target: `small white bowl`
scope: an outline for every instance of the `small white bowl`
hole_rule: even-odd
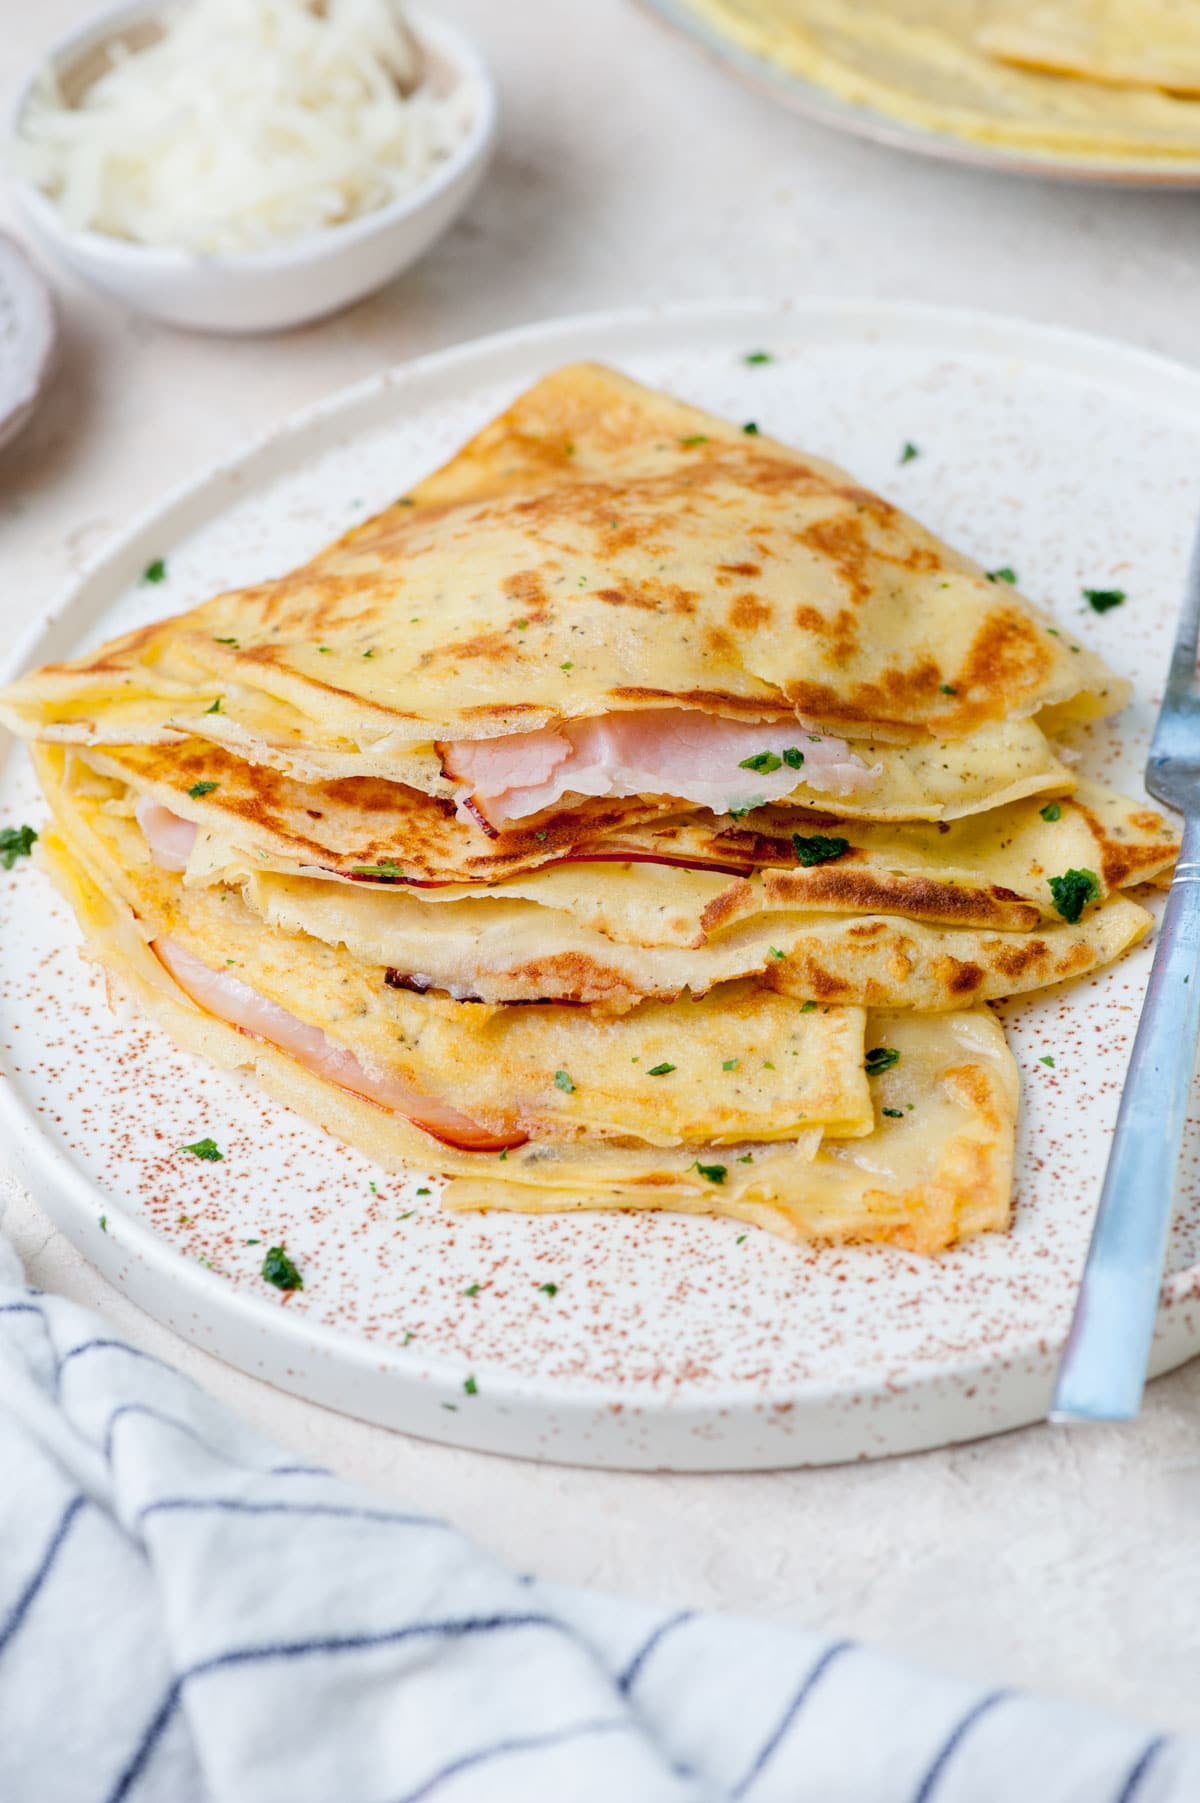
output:
[[[176,325],[218,333],[254,333],[285,329],[338,311],[378,288],[416,261],[449,226],[471,198],[486,168],[496,136],[497,96],[489,70],[471,41],[446,22],[412,6],[405,13],[427,58],[429,78],[444,83],[471,82],[479,97],[477,113],[464,140],[416,192],[352,220],[260,251],[203,257],[173,248],[154,248],[95,232],[71,230],[52,200],[25,179],[15,178],[16,195],[26,221],[42,244],[85,279],[142,312]],[[97,54],[116,37],[138,44],[137,28],[153,22],[163,7],[144,1],[105,12],[59,41],[23,86],[13,112],[11,130],[15,136],[37,78],[47,64],[53,66],[69,95],[83,91],[104,65]]]

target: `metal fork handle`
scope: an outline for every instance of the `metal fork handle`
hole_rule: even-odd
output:
[[[1179,1159],[1200,1030],[1200,816],[1186,819],[1180,858],[1169,894],[1119,1111],[1096,1221],[1051,1410],[1051,1420],[1128,1420],[1137,1416],[1144,1388],[1158,1304]]]

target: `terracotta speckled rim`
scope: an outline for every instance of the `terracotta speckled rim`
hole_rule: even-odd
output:
[[[462,1363],[380,1346],[242,1293],[168,1246],[142,1220],[122,1211],[118,1232],[102,1232],[97,1215],[113,1203],[19,1098],[14,1084],[0,1080],[0,1128],[18,1174],[76,1246],[147,1312],[230,1363],[315,1401],[426,1437],[483,1450],[601,1465],[680,1469],[769,1468],[906,1451],[995,1433],[1041,1417],[1048,1399],[1058,1345],[1041,1338],[972,1353],[971,1364],[926,1365],[912,1384],[883,1374],[856,1389],[854,1401],[876,1419],[867,1450],[847,1411],[847,1391],[815,1380],[764,1393],[753,1405],[733,1386],[637,1398],[618,1384],[533,1379],[496,1366],[479,1365],[480,1393],[469,1413],[446,1414],[447,1398],[461,1397]],[[816,301],[787,309],[741,304],[603,314],[521,328],[414,361],[368,380],[294,417],[150,508],[74,582],[5,662],[0,679],[68,651],[93,616],[157,554],[227,504],[234,471],[244,487],[300,465],[337,434],[352,433],[392,416],[409,388],[429,375],[476,384],[509,376],[522,356],[546,368],[598,346],[608,355],[722,340],[736,346],[803,328],[813,342],[848,338],[1012,356],[1016,340],[1027,358],[1087,378],[1102,364],[1109,387],[1194,425],[1200,418],[1200,373],[1152,354],[1086,335],[957,310]],[[1167,1281],[1153,1370],[1168,1370],[1200,1350],[1200,1324],[1186,1305],[1200,1296],[1200,1268],[1175,1271]],[[751,1413],[778,1432],[778,1446],[723,1444],[722,1419]],[[975,1395],[981,1381],[993,1387],[983,1408]],[[811,1444],[794,1430],[811,1417]],[[841,1428],[821,1419],[836,1403]]]
[[[813,123],[889,148],[945,162],[1026,178],[1134,189],[1194,190],[1200,188],[1200,158],[1148,158],[1113,160],[1047,154],[1039,155],[976,142],[947,132],[924,130],[865,106],[855,105],[745,49],[697,17],[683,0],[638,0],[642,8],[740,80]]]

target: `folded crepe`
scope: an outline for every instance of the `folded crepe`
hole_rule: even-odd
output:
[[[4,717],[32,737],[67,730],[94,743],[122,743],[154,733],[232,734],[243,757],[261,766],[288,745],[311,749],[323,774],[336,753],[342,775],[373,775],[453,798],[493,828],[543,812],[565,796],[666,795],[720,812],[793,795],[869,803],[883,773],[874,746],[953,744],[1003,720],[1049,725],[1098,717],[1123,705],[1128,687],[1033,605],[838,468],[586,364],[547,376],[425,484],[288,576],[229,593],[68,664],[48,667],[8,690]]]
[[[999,1027],[990,1016],[904,1017],[794,1002],[749,985],[727,985],[720,1006],[645,1003],[617,1021],[597,1021],[587,1009],[487,1007],[395,992],[384,971],[306,937],[275,935],[228,890],[186,889],[178,877],[128,855],[129,818],[53,793],[55,829],[43,835],[38,855],[75,907],[89,947],[115,984],[182,1045],[229,1069],[252,1071],[271,1094],[389,1168],[433,1167],[465,1181],[449,1198],[455,1206],[500,1206],[493,1182],[512,1193],[502,1204],[528,1210],[588,1205],[669,1207],[735,1215],[786,1235],[887,1242],[929,1252],[1008,1221],[1017,1074]],[[873,1154],[857,1163],[845,1150],[866,1134]]]
[[[131,633],[87,657],[32,673],[0,695],[0,715],[28,738],[55,821],[41,854],[78,914],[90,953],[182,1044],[239,1070],[375,1159],[449,1174],[453,1207],[666,1206],[732,1214],[795,1235],[885,1240],[930,1251],[1008,1220],[1017,1079],[998,1024],[974,1005],[1099,969],[1146,933],[1150,916],[1123,890],[1164,877],[1178,844],[1159,814],[1079,776],[1052,736],[1122,705],[1128,686],[1034,606],[836,468],[588,365],[546,377],[427,482],[298,570]]]

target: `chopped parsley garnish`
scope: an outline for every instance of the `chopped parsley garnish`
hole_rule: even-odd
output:
[[[735,1244],[740,1246],[746,1239],[748,1237],[746,1233],[742,1233],[736,1237]]]
[[[560,668],[565,672],[570,672],[573,667],[573,662],[570,660],[565,660],[560,664]]]
[[[663,1076],[671,1073],[677,1069],[676,1065],[670,1062],[664,1061],[648,1069],[647,1074],[654,1077]]]
[[[782,761],[789,769],[800,769],[804,763],[804,754],[796,747],[788,747],[782,751]]]
[[[374,1180],[369,1180],[369,1189],[372,1195],[377,1195],[378,1193],[377,1186]]]
[[[214,781],[198,781],[188,789],[188,796],[194,799],[199,799],[216,790],[220,785]]]
[[[819,1005],[815,999],[808,999],[801,1004],[799,1011],[802,1013],[809,1013],[815,1011]]]
[[[333,653],[330,646],[322,645],[317,647],[319,654],[328,655]]]
[[[1061,817],[1061,805],[1057,802],[1051,802],[1040,810],[1040,816],[1045,822],[1052,823],[1058,821]]]
[[[410,496],[402,496],[397,500],[396,505],[408,507],[412,507],[416,505],[415,499]]]
[[[536,842],[543,843],[548,839],[548,834],[546,830],[538,830],[534,835]]]
[[[166,564],[164,559],[157,558],[147,565],[143,573],[142,579],[143,583],[157,584],[162,582],[166,576]]]
[[[248,1246],[255,1246],[261,1244],[261,1239],[257,1237],[244,1239],[244,1244]]]
[[[1118,589],[1106,589],[1084,588],[1082,592],[1092,609],[1098,613],[1103,613],[1123,604],[1126,599],[1126,592]]]
[[[1003,566],[991,571],[986,572],[987,579],[993,582],[1002,581],[1014,586],[1017,580],[1016,573],[1011,567]]]
[[[574,1093],[576,1086],[566,1069],[558,1069],[554,1075],[554,1084],[565,1093]]]
[[[351,875],[360,876],[392,881],[400,879],[403,874],[402,866],[393,860],[384,860],[374,865],[363,865],[351,867]]]
[[[952,696],[957,695],[958,691],[956,687],[952,685],[943,683],[941,686],[941,693]]]
[[[478,1282],[475,1282],[463,1290],[463,1295],[467,1297],[473,1297],[479,1295],[480,1286]]]
[[[28,857],[31,853],[33,845],[40,836],[32,826],[25,824],[18,828],[6,827],[0,830],[0,860],[6,870],[11,870],[19,857]]]
[[[430,1188],[426,1187],[421,1187],[416,1190],[415,1194],[418,1196],[426,1196],[432,1193]]]
[[[179,1147],[180,1151],[189,1153],[202,1160],[212,1162],[223,1161],[224,1156],[212,1138],[207,1136],[193,1143]]]
[[[558,1288],[557,1284],[553,1282],[546,1282],[539,1286],[539,1292],[544,1294],[552,1298],[557,1294]]]
[[[1070,869],[1060,876],[1053,876],[1048,879],[1055,909],[1063,919],[1072,925],[1078,921],[1085,906],[1100,896],[1100,883],[1095,873],[1087,869]]]
[[[1038,1060],[1041,1064],[1051,1069],[1055,1068],[1055,1061],[1052,1055],[1044,1055]]]
[[[885,1116],[891,1118],[903,1118],[904,1110],[890,1107],[883,1107],[881,1113]]]
[[[869,1050],[864,1061],[864,1068],[868,1076],[875,1076],[898,1065],[902,1056],[898,1049],[886,1046],[878,1046]]]
[[[525,619],[520,619],[515,622],[515,626],[518,631],[526,631],[529,622]]]
[[[707,435],[701,434],[696,434],[687,436],[681,438],[679,442],[682,448],[691,448],[709,442]]]
[[[712,1183],[718,1185],[724,1184],[727,1176],[727,1167],[719,1164],[707,1165],[697,1162],[694,1167],[703,1178]]]
[[[750,366],[764,365],[773,361],[773,354],[761,349],[744,355],[743,361]]]
[[[465,1393],[472,1396],[478,1394],[478,1386],[475,1378],[472,1374],[464,1380],[463,1387]]]
[[[208,709],[204,710],[206,714],[215,714],[221,711],[222,698],[218,697]]]
[[[760,773],[770,773],[776,771],[781,767],[782,759],[770,750],[765,750],[740,761],[738,767]]]
[[[99,1224],[101,1231],[107,1233],[107,1216],[103,1214],[99,1218]]]
[[[237,637],[216,637],[213,641],[219,644],[237,647],[238,643]]]
[[[738,1069],[740,1061],[737,1057],[724,1060],[721,1067],[725,1071],[734,1071]]]
[[[772,946],[768,948],[769,957],[777,961],[782,961],[785,955],[783,951]]]
[[[283,1247],[271,1247],[264,1258],[261,1273],[265,1280],[281,1290],[288,1292],[303,1289],[304,1285],[302,1275]]]
[[[903,447],[899,460],[901,465],[905,464],[917,458],[920,454],[919,448],[915,444],[910,441],[906,441]]]
[[[375,657],[375,652],[374,648],[369,648],[362,653],[363,657],[368,659]]]
[[[797,833],[792,835],[792,842],[797,860],[801,866],[808,868],[841,858],[850,848],[849,842],[842,837],[818,835],[804,836]]]
[[[748,421],[743,425],[742,430],[744,434],[752,436],[759,436],[759,428],[756,422],[752,421]]]

